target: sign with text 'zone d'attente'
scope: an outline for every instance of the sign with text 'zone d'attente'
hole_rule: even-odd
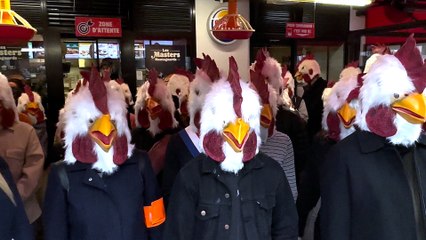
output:
[[[75,17],[75,35],[78,37],[122,37],[121,18],[107,18],[85,17]]]
[[[175,72],[176,68],[185,68],[185,46],[176,46],[178,45],[173,46],[148,45],[146,48],[146,67],[149,69],[155,68],[158,72],[162,72],[164,76],[166,76],[171,73]]]

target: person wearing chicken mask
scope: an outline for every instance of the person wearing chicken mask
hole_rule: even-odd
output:
[[[321,199],[321,239],[334,240],[374,240],[378,239],[395,240],[426,240],[426,211],[425,207],[426,197],[426,161],[426,141],[421,134],[423,125],[426,120],[426,99],[424,93],[426,82],[424,75],[426,68],[413,36],[410,36],[402,47],[393,55],[380,55],[363,78],[363,84],[359,92],[360,109],[357,113],[355,123],[360,128],[332,147],[321,169],[322,175],[320,179]]]
[[[163,202],[147,153],[135,149],[130,142],[130,133],[125,116],[126,103],[121,93],[109,87],[108,83],[102,79],[94,66],[89,77],[66,103],[64,113],[65,125],[64,129],[65,153],[64,160],[52,166],[48,180],[44,205],[43,223],[45,231],[44,236],[46,240],[91,240],[95,239],[114,240],[154,240],[161,239],[161,229],[165,219]]]
[[[194,80],[190,82],[188,101],[187,106],[189,114],[189,126],[175,134],[171,138],[168,144],[166,152],[162,188],[165,199],[166,205],[167,206],[170,194],[177,175],[181,168],[194,158],[199,155],[201,151],[199,142],[200,126],[200,116],[206,95],[210,90],[212,84],[220,79],[220,72],[214,60],[208,55],[203,55],[203,59],[197,58],[195,62],[198,68],[195,74]]]
[[[231,56],[228,78],[221,78],[218,82],[213,84],[211,90],[206,96],[201,116],[200,137],[200,144],[203,152],[181,169],[174,184],[168,207],[168,220],[165,227],[164,239],[183,240],[246,240],[281,239],[297,239],[297,216],[291,191],[285,175],[277,162],[258,151],[261,141],[259,132],[261,105],[257,94],[247,83],[240,80],[235,59]]]
[[[305,84],[302,98],[305,102],[309,117],[307,123],[307,128],[309,136],[311,140],[316,133],[321,130],[321,123],[323,107],[323,103],[321,99],[324,90],[327,86],[327,81],[321,78],[321,73],[320,66],[317,62],[312,55],[309,54],[299,62],[297,66],[297,71],[295,75],[297,82]]]
[[[276,126],[277,106],[279,101],[278,99],[278,95],[272,86],[281,86],[281,72],[277,73],[278,78],[270,77],[267,76],[265,69],[276,69],[281,70],[280,64],[270,56],[266,49],[260,49],[257,53],[256,60],[250,71],[250,82],[259,95],[262,104],[260,128],[260,135],[262,143],[259,150],[278,162],[282,168],[286,176],[293,194],[294,200],[296,200],[298,195],[296,183],[296,173],[292,141],[290,140],[289,136],[281,132],[277,131]]]
[[[18,114],[11,89],[5,76],[0,74],[0,152],[0,156],[4,158],[9,167],[17,187],[19,193],[23,201],[28,219],[30,223],[34,222],[41,216],[41,209],[35,195],[40,177],[43,171],[44,157],[43,151],[35,131],[33,127],[18,120]]]

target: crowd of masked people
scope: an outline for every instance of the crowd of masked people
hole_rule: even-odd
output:
[[[426,98],[422,93],[426,86],[425,63],[411,35],[399,51],[392,53],[383,45],[374,47],[363,71],[353,62],[342,70],[337,82],[321,79],[321,68],[313,55],[307,54],[296,66],[294,77],[288,69],[272,58],[266,49],[260,49],[250,69],[240,69],[234,57],[219,60],[229,62],[228,69],[220,69],[208,54],[194,60],[197,67],[195,74],[181,68],[164,78],[154,69],[150,69],[144,84],[138,88],[135,101],[125,80],[113,72],[113,62],[106,58],[98,68],[80,72],[82,77],[66,98],[64,107],[60,110],[54,145],[57,161],[43,168],[47,150],[46,118],[40,95],[32,91],[19,73],[0,74],[0,239],[92,240],[96,239],[199,240],[227,239],[234,240],[293,239],[313,240],[426,239],[425,175],[426,139],[423,134],[426,117]],[[239,74],[244,71],[249,71],[249,79],[243,79]]]

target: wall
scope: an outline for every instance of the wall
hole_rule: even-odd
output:
[[[250,59],[249,52],[249,40],[239,40],[230,45],[222,45],[211,39],[207,29],[208,29],[207,24],[208,19],[212,11],[222,6],[227,6],[227,3],[222,3],[212,0],[195,0],[196,28],[196,55],[201,58],[203,53],[208,54],[215,60],[220,70],[222,70],[227,77],[228,67],[228,59],[230,56],[234,56],[238,64],[240,76],[247,81],[249,74],[249,64]],[[249,0],[238,0],[238,12],[247,19],[250,19],[249,12]]]

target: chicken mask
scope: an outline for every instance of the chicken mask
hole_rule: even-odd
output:
[[[308,84],[312,84],[311,83],[315,77],[319,76],[321,74],[320,67],[319,63],[315,60],[313,55],[309,54],[307,54],[298,64],[296,67],[295,79],[300,83],[305,82]]]
[[[267,61],[270,55],[263,49],[258,51],[254,68],[250,70],[250,80],[260,97],[262,105],[260,120],[260,128],[261,138],[264,143],[268,137],[272,136],[275,128],[275,118],[277,111],[277,94],[272,86],[269,85],[267,81],[271,81],[275,83],[280,90],[282,82],[281,77],[281,67],[278,63],[273,65],[280,69],[279,74],[280,74],[276,81],[266,75],[264,69],[272,69],[269,67],[264,68],[266,64],[271,65],[271,60]]]
[[[132,153],[133,147],[130,143],[130,132],[127,124],[126,115],[126,104],[120,92],[112,89],[108,86],[108,83],[101,79],[99,73],[94,66],[92,68],[90,78],[87,84],[79,86],[79,88],[67,102],[64,108],[64,120],[65,124],[64,129],[65,136],[64,137],[66,150],[65,153],[65,162],[72,164],[78,161],[84,163],[90,163],[95,170],[109,174],[113,173]]]
[[[413,144],[419,138],[426,115],[426,101],[423,93],[425,85],[424,73],[426,70],[421,54],[417,47],[413,36],[410,36],[401,48],[393,55],[381,55],[373,65],[364,77],[363,85],[360,90],[360,101],[361,111],[357,112],[356,124],[363,130],[372,132],[380,136],[385,137],[393,144],[398,144],[408,146]]]
[[[1,124],[0,129],[8,128],[12,126],[16,120],[17,122],[18,120],[18,115],[13,95],[11,87],[9,86],[7,78],[2,74],[0,72],[0,122]]]
[[[353,124],[355,120],[356,114],[359,110],[359,102],[358,100],[359,90],[362,84],[362,74],[354,76],[345,77],[339,80],[331,89],[327,97],[323,99],[324,101],[324,106],[322,124],[323,129],[328,132],[328,137],[334,141],[338,141],[346,137],[355,131],[355,128]]]
[[[17,106],[18,112],[27,116],[30,121],[31,124],[34,125],[41,123],[45,121],[46,117],[45,118],[44,108],[42,104],[40,95],[32,91],[30,87],[26,84],[24,88],[24,93],[18,98],[18,102]]]
[[[203,55],[203,59],[199,58],[196,59],[195,62],[198,68],[195,74],[194,80],[190,84],[190,90],[188,98],[188,108],[190,119],[190,126],[194,132],[199,134],[200,128],[200,121],[201,113],[205,100],[206,94],[210,91],[212,84],[220,79],[220,75],[219,70],[214,60],[213,61],[209,55]]]
[[[236,173],[243,168],[244,163],[252,159],[258,152],[258,148],[260,144],[259,130],[260,122],[260,113],[262,108],[257,94],[248,84],[239,79],[238,68],[234,58],[230,56],[229,65],[229,74],[227,79],[222,78],[217,82],[213,84],[210,92],[206,95],[205,102],[201,115],[200,142],[202,143],[202,151],[215,161],[220,162],[220,166],[224,171]]]
[[[177,99],[178,104],[177,108],[179,108],[181,114],[185,117],[189,115],[188,110],[188,105],[187,107],[188,102],[189,88],[190,82],[192,82],[194,78],[194,75],[190,72],[180,68],[178,68],[174,73],[168,76],[167,87],[169,91],[174,99]]]
[[[170,93],[164,81],[158,78],[158,74],[154,68],[149,71],[148,81],[143,84],[138,90],[135,106],[136,124],[138,127],[147,128],[150,133],[154,136],[168,129],[172,129],[177,127],[178,123],[174,117],[175,107]]]

